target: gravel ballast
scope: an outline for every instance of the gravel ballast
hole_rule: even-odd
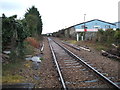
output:
[[[43,58],[42,62],[40,68],[41,66],[40,71],[40,79],[41,77],[39,84],[37,86],[40,88],[60,88],[60,83],[58,79],[58,75],[56,69],[55,71],[55,67],[53,61],[51,52],[49,46],[47,38],[44,38],[44,42],[43,40],[44,44],[43,57]]]
[[[119,75],[120,68],[119,70],[120,62],[103,56],[102,57],[101,53],[94,49],[90,47],[91,51],[91,52],[86,51],[81,49],[80,51],[74,49],[62,43],[63,45],[64,46],[77,55],[92,66],[93,67],[99,71],[100,72],[107,77],[109,77],[112,81],[116,82],[120,82],[120,76],[119,78],[120,73]],[[61,43],[62,42],[58,39],[54,39],[56,40]]]

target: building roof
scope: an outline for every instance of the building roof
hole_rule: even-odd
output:
[[[113,25],[117,25],[116,24],[108,22],[102,20],[96,19],[95,19],[88,21],[84,22],[71,26],[67,28],[66,29],[79,25],[90,22],[95,21],[95,20],[100,21],[106,23]]]
[[[120,21],[116,22],[113,24],[117,24],[120,23]]]

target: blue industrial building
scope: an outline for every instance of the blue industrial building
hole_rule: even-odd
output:
[[[69,35],[73,36],[71,35],[73,35],[77,37],[77,41],[85,39],[86,40],[90,40],[95,39],[96,33],[99,29],[105,30],[110,29],[116,30],[117,26],[115,23],[112,23],[104,21],[98,19],[95,19],[81,23],[77,24],[67,28],[66,30],[69,31]],[[85,36],[83,38],[82,32],[86,32]]]
[[[111,29],[116,30],[116,28],[120,25],[116,25],[116,23],[112,23],[104,21],[98,19],[95,19],[88,21],[73,25],[69,27],[59,31],[56,35],[58,34],[60,37],[60,35],[64,35],[66,37],[75,38],[78,40],[76,41],[83,40],[92,40],[96,38],[97,33],[96,32],[100,29],[104,30]],[[87,32],[84,34],[83,36],[83,32]]]
[[[86,30],[87,31],[94,32],[99,30],[97,29],[101,29],[106,30],[112,28],[112,29],[116,29],[116,24],[104,21],[98,19],[94,19],[92,20],[78,24],[74,25],[75,30],[78,32],[80,31],[80,32],[84,31],[85,28]]]
[[[119,22],[115,22],[116,26],[116,28],[119,28],[120,30],[120,20]]]

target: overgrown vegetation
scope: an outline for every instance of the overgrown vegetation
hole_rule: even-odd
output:
[[[25,18],[21,19],[23,20],[19,20],[15,19],[17,18],[17,15],[14,15],[10,17],[6,17],[3,13],[2,18],[2,44],[3,48],[2,46],[2,51],[7,50],[7,49],[11,51],[11,56],[10,54],[11,60],[15,60],[18,56],[18,58],[22,58],[24,55],[24,43],[23,43],[26,38],[29,37],[37,38],[40,37],[40,36],[42,32],[42,22],[41,17],[37,9],[37,7],[36,9],[33,5],[31,8],[29,8],[25,14]],[[33,41],[32,43],[34,43]]]
[[[18,74],[19,70],[19,69],[23,67],[23,61],[22,63],[20,59],[16,61],[17,62],[7,64],[3,64],[3,69],[2,67],[3,72],[2,73],[2,82],[5,83],[15,83],[24,82],[22,81],[23,77]]]
[[[76,40],[69,40],[67,41],[73,44],[76,44],[81,46],[85,46],[92,47],[99,51],[104,50],[114,55],[120,56],[120,29],[113,30],[113,29],[104,30],[100,29],[97,33],[96,37],[93,37],[96,39],[82,41],[76,42]]]
[[[113,43],[117,45],[119,50],[120,46],[120,29],[115,30],[111,29],[106,30],[105,31],[103,30],[99,30],[97,33],[97,37],[96,41],[100,43],[103,43],[109,45],[110,47],[112,43],[113,45]]]
[[[103,42],[103,43],[107,42],[108,43],[112,43],[119,44],[120,42],[120,29],[115,30],[111,29],[105,30],[105,31],[101,29],[101,31],[100,29],[97,33],[97,41],[99,42]]]
[[[6,54],[2,52],[3,61],[7,63],[4,64],[4,62],[2,66],[3,70],[3,76],[2,78],[4,83],[18,83],[23,81],[19,81],[24,77],[19,76],[16,71],[23,67],[23,61],[25,61],[25,55],[31,55],[35,53],[35,49],[40,47],[39,43],[40,37],[41,39],[42,27],[42,20],[39,12],[35,6],[33,6],[27,10],[25,14],[25,16],[22,20],[18,20],[17,17],[17,15],[9,16],[11,17],[6,17],[4,13],[2,16],[2,51],[10,51],[10,54]]]

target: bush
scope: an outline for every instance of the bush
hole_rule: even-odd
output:
[[[114,35],[114,38],[118,45],[119,43],[120,45],[120,30],[117,30]]]
[[[36,39],[32,37],[28,37],[27,39],[26,37],[26,41],[30,43],[30,45],[36,48],[40,48],[40,44],[39,43]]]
[[[105,43],[114,43],[117,42],[115,41],[119,39],[119,37],[120,37],[118,32],[120,32],[118,30],[114,31],[113,29],[108,29],[104,31],[103,30],[99,30],[97,33],[97,41]]]

